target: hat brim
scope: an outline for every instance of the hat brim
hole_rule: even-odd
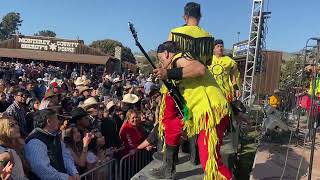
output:
[[[80,94],[86,91],[89,91],[94,89],[92,88],[87,88],[79,91]]]
[[[103,103],[93,103],[91,104],[83,104],[78,106],[82,108],[85,110],[87,110],[88,109],[99,105]]]
[[[132,101],[122,100],[122,102],[126,103],[133,104],[137,103],[139,101],[139,97],[135,97]]]
[[[118,81],[114,81],[113,84],[118,83],[123,81],[121,80],[116,80]]]

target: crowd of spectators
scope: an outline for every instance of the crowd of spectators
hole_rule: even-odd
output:
[[[79,175],[113,158],[119,159],[126,154],[136,150],[152,130],[157,121],[160,101],[159,82],[150,75],[146,75],[134,73],[95,75],[91,69],[84,69],[86,75],[81,75],[75,68],[66,73],[61,67],[50,66],[43,63],[38,64],[32,63],[26,64],[15,62],[0,62],[0,169],[1,179],[62,179],[75,180],[80,179]]]

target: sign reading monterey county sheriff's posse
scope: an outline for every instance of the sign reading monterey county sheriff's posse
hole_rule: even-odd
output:
[[[78,46],[79,46],[79,42],[64,41],[53,39],[43,39],[24,37],[20,37],[19,36],[18,41],[20,45],[20,48],[25,49],[39,50],[46,51],[62,52],[66,52],[75,53]]]

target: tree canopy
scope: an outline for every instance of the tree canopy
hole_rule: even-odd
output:
[[[56,33],[54,31],[48,30],[43,30],[39,31],[33,35],[38,36],[52,37],[56,37]]]
[[[131,49],[125,46],[120,42],[115,40],[107,39],[103,39],[105,40],[97,40],[92,42],[89,46],[91,47],[100,49],[103,52],[107,54],[109,54],[113,56],[115,55],[115,47],[119,46],[122,47],[122,51],[121,58],[126,61],[130,62],[135,63],[135,59],[132,53]]]
[[[0,24],[0,40],[5,40],[10,38],[12,34],[15,34],[17,30],[18,30],[21,25],[22,21],[19,13],[11,12],[7,14],[2,18],[2,20]]]
[[[302,63],[303,61],[302,56],[297,56],[299,55],[292,57],[287,61],[283,61],[282,66],[281,64],[280,82],[279,84],[281,89],[285,89],[288,87],[301,86],[300,77],[297,76],[301,73],[299,73],[297,74],[298,71],[302,69],[303,64]],[[305,85],[304,83],[303,86]]]

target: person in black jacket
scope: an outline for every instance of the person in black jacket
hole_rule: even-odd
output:
[[[5,111],[6,111],[6,110],[10,105],[10,103],[6,101],[6,94],[2,92],[1,94],[0,92],[0,113],[1,113]]]
[[[121,126],[120,127],[118,121],[122,121],[121,120],[115,112],[115,109],[116,107],[113,101],[110,101],[107,105],[106,110],[104,113],[104,118],[102,121],[101,128],[101,132],[104,137],[105,137],[106,145],[107,148],[115,147],[117,148],[121,146],[120,138],[119,137],[119,133]]]

